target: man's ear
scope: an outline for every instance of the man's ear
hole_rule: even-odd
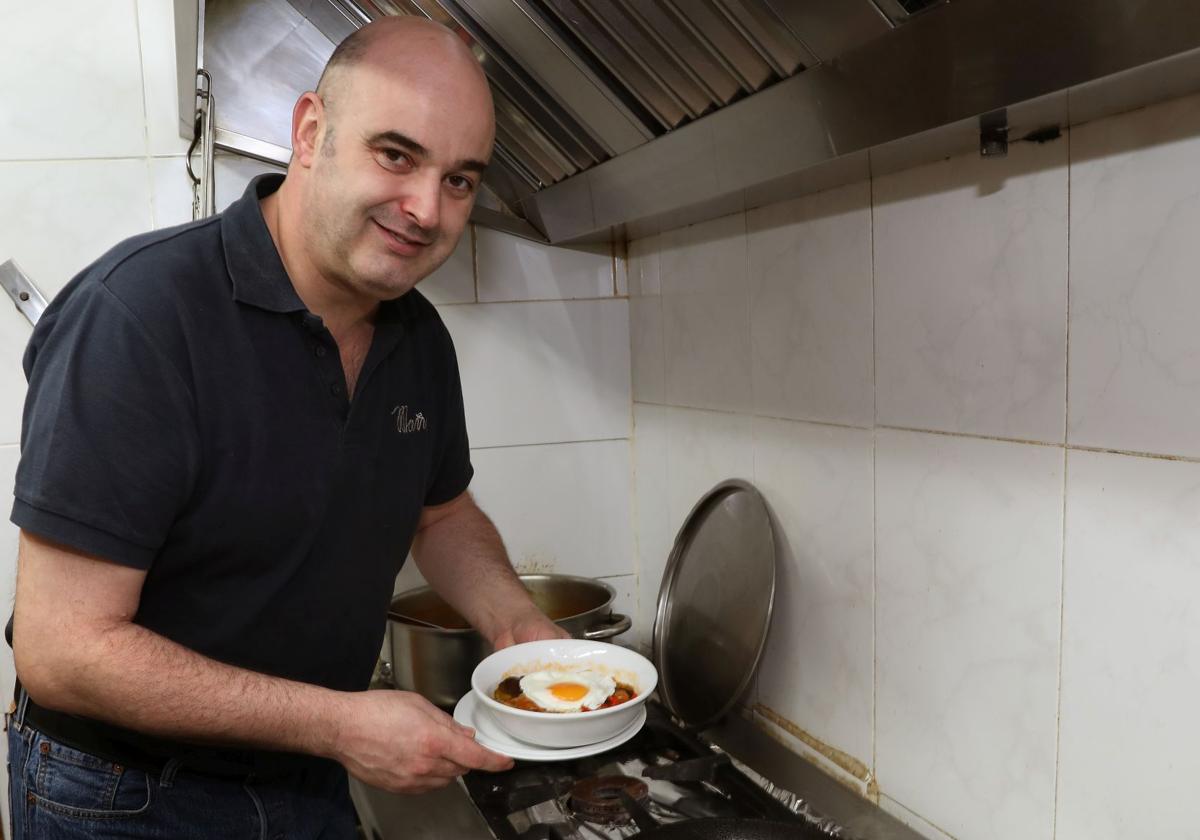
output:
[[[326,114],[322,100],[315,92],[306,92],[297,101],[293,109],[291,138],[293,150],[293,160],[306,168],[310,167],[315,156],[317,145],[325,119]]]

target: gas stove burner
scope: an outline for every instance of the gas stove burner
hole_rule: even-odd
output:
[[[627,776],[609,775],[588,778],[580,781],[571,788],[570,805],[575,814],[583,820],[605,824],[622,824],[631,822],[634,818],[624,803],[622,794],[640,806],[644,806],[649,798],[648,786],[643,780]]]
[[[706,756],[677,760],[672,763],[649,766],[642,773],[646,778],[694,782],[698,781],[713,782],[719,770],[731,763],[727,755],[718,753]]]

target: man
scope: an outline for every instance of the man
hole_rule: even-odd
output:
[[[317,88],[294,106],[289,173],[257,179],[227,212],[208,221],[129,239],[80,274],[51,305],[36,329],[24,362],[30,382],[12,519],[22,529],[12,639],[20,687],[8,737],[15,837],[338,838],[354,836],[344,768],[367,783],[403,793],[433,790],[469,769],[500,770],[512,762],[477,745],[472,733],[416,694],[365,690],[379,649],[391,586],[409,547],[426,578],[496,646],[566,635],[535,608],[509,566],[497,533],[466,491],[472,473],[452,344],[434,309],[412,288],[446,259],[462,234],[493,143],[493,110],[486,82],[470,51],[448,30],[422,19],[394,18],[368,25],[338,47]]]

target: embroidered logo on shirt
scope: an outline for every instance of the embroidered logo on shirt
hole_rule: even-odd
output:
[[[428,430],[428,422],[421,411],[412,416],[409,415],[409,409],[407,405],[396,405],[390,413],[396,418],[396,428],[398,433],[405,434]]]

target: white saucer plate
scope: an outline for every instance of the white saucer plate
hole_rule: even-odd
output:
[[[603,752],[624,743],[637,734],[646,720],[647,714],[644,705],[629,726],[611,738],[595,743],[571,748],[547,748],[539,747],[517,740],[500,728],[489,710],[480,703],[473,692],[467,692],[456,705],[453,716],[458,723],[475,729],[477,742],[486,748],[514,759],[547,762],[577,759]]]

